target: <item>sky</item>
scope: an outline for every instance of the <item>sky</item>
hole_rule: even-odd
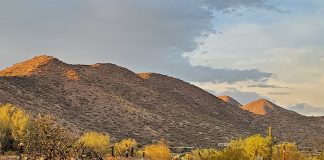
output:
[[[128,68],[136,72],[156,72],[182,79],[200,87],[215,95],[229,95],[244,104],[260,98],[266,98],[285,108],[291,109],[308,116],[324,116],[324,45],[324,1],[320,0],[90,0],[31,0],[27,1],[19,0],[1,0],[0,5],[0,70],[8,67],[15,63],[43,54],[54,56],[65,62],[75,64],[114,63]]]

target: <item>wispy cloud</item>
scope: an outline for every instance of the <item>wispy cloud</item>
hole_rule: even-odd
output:
[[[269,95],[290,95],[292,93],[286,92],[268,92]]]
[[[284,87],[274,85],[264,84],[251,84],[253,85],[249,85],[246,87],[255,88],[286,88]]]

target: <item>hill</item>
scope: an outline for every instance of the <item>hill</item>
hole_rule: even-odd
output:
[[[317,135],[323,135],[324,127],[322,121],[318,122],[318,118],[310,117],[305,117],[291,111],[278,114],[274,112],[262,116],[253,114],[238,107],[234,107],[199,88],[181,80],[156,73],[135,73],[125,68],[113,64],[105,63],[90,65],[75,65],[67,64],[53,57],[47,56],[39,56],[0,71],[0,103],[8,102],[23,108],[32,115],[40,113],[53,115],[77,135],[89,130],[109,133],[113,140],[131,137],[136,139],[143,145],[162,138],[166,138],[172,146],[214,147],[218,143],[227,142],[236,137],[243,137],[260,132],[265,133],[267,126],[272,125],[275,131],[275,135],[282,140],[296,139],[300,143],[307,145],[316,145],[312,137],[320,137],[316,142],[322,142],[323,138]],[[281,131],[290,132],[289,134],[282,134]],[[299,139],[295,137],[305,138],[306,140]],[[285,121],[290,119],[292,123]]]
[[[280,110],[281,108],[278,106],[267,100],[263,99],[259,99],[259,100],[254,101],[245,105],[241,107],[244,110],[246,110],[252,113],[259,115],[265,115],[272,112],[272,111],[276,110]]]
[[[251,122],[251,126],[256,129],[260,131],[265,130],[268,126],[272,126],[277,129],[274,130],[274,134],[279,142],[284,140],[288,141],[292,141],[302,143],[301,145],[312,146],[317,146],[323,148],[324,140],[324,125],[322,117],[307,117],[299,114],[293,111],[287,110],[267,100],[263,99],[259,99],[243,106],[241,108],[250,112],[254,114],[255,118]]]
[[[171,144],[185,146],[215,146],[219,142],[225,142],[237,136],[246,136],[256,132],[249,128],[251,116],[238,108],[227,108],[227,104],[201,89],[183,81],[163,75],[152,73],[143,73],[137,74],[125,68],[110,64],[78,65],[69,65],[55,58],[47,56],[40,56],[15,65],[0,72],[0,103],[10,102],[23,108],[31,114],[35,115],[39,113],[55,115],[63,123],[76,133],[81,133],[87,130],[92,130],[110,133],[114,139],[132,137],[145,144],[163,137],[169,140]],[[242,125],[233,125],[238,123]]]
[[[223,100],[225,102],[229,103],[229,104],[237,107],[241,107],[243,105],[241,104],[237,101],[231,97],[226,95],[223,96],[219,96],[216,98]]]

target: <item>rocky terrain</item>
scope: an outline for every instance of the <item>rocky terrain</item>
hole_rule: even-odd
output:
[[[181,80],[155,73],[135,73],[125,68],[111,64],[77,65],[71,65],[49,56],[40,56],[15,65],[0,72],[0,103],[11,103],[23,108],[32,115],[43,114],[50,114],[58,118],[59,123],[63,123],[72,131],[77,134],[90,130],[109,133],[114,140],[131,137],[136,139],[143,144],[165,138],[169,141],[171,146],[215,147],[218,143],[227,142],[236,137],[243,137],[260,132],[265,133],[267,126],[273,126],[275,135],[281,140],[295,140],[299,143],[306,145],[323,145],[324,133],[323,119],[312,117],[305,117],[291,111],[281,110],[262,115],[255,114],[232,105],[199,88]]]

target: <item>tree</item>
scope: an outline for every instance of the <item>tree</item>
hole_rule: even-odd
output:
[[[0,123],[1,127],[0,129],[3,129],[10,128],[11,118],[11,114],[14,109],[14,106],[10,104],[3,104],[5,105],[1,105],[0,108]]]
[[[108,154],[109,150],[110,139],[109,135],[103,133],[91,132],[87,132],[82,137],[81,136],[77,142],[77,146],[81,152],[81,156],[85,155],[89,158],[94,158],[103,159],[106,154]]]
[[[133,156],[134,154],[134,150],[137,144],[136,140],[134,139],[125,139],[120,142],[115,144],[114,149],[115,147],[115,155],[118,156],[126,156],[127,158],[126,152],[128,152],[128,156]]]
[[[222,151],[221,155],[221,159],[232,160],[254,160],[259,158],[266,159],[269,157],[270,153],[271,142],[271,138],[269,137],[262,137],[261,135],[257,134],[258,135],[253,135],[244,139],[240,139],[231,141],[229,146]]]
[[[29,117],[23,110],[17,109],[12,115],[11,120],[12,134],[13,138],[17,141],[22,141],[22,139],[26,132],[26,128],[29,122]]]
[[[26,133],[23,140],[25,147],[26,152],[29,156],[34,158],[57,159],[59,158],[62,159],[66,158],[71,148],[71,142],[70,138],[61,125],[55,123],[54,118],[48,115],[44,116],[40,115],[30,123],[27,128]]]
[[[244,140],[244,151],[246,155],[247,156],[254,160],[254,159],[261,158],[265,158],[269,157],[270,153],[271,141],[270,137],[262,137],[262,136],[258,134],[249,137]]]
[[[0,107],[0,148],[1,152],[6,151],[13,148],[13,143],[14,141],[12,137],[11,119],[11,113],[13,109],[13,106],[9,104],[5,104]]]
[[[8,150],[12,150],[17,147],[17,144],[21,142],[22,138],[25,133],[27,124],[29,121],[29,117],[23,110],[18,108],[11,104],[5,104],[0,106],[0,138],[1,150],[7,151]]]
[[[155,144],[149,145],[144,147],[144,148],[143,152],[145,153],[145,157],[152,160],[169,160],[171,157],[170,149],[169,148],[165,142],[161,141],[160,141]]]

